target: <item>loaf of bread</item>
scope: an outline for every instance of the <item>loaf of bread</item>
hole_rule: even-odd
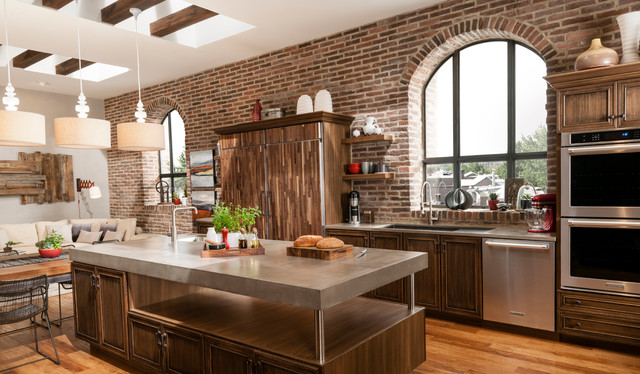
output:
[[[318,241],[322,239],[322,236],[314,235],[303,235],[296,239],[293,243],[295,247],[310,247],[315,246]]]
[[[322,249],[327,249],[340,248],[344,247],[344,243],[342,240],[332,237],[328,237],[320,240],[316,243],[316,247]]]

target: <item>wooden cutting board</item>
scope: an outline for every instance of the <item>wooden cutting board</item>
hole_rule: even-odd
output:
[[[326,249],[322,249],[315,247],[295,247],[293,246],[287,247],[287,255],[292,256],[304,257],[320,259],[325,260],[330,260],[349,255],[353,254],[353,245],[346,245],[340,248]]]

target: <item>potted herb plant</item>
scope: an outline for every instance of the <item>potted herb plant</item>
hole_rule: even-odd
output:
[[[63,236],[55,232],[55,230],[51,230],[51,232],[45,239],[35,243],[42,258],[43,257],[52,258],[60,255],[62,248],[63,240]]]
[[[176,205],[180,205],[181,201],[177,193],[174,192],[172,195],[173,199],[173,203]]]
[[[217,233],[221,233],[225,227],[229,232],[228,237],[229,247],[238,247],[238,240],[240,236],[240,229],[244,229],[248,232],[250,232],[253,225],[255,225],[256,219],[263,213],[256,207],[243,207],[240,205],[235,205],[231,203],[227,204],[223,202],[213,207],[212,220],[213,227]]]
[[[520,204],[521,205],[520,208],[523,209],[529,209],[532,207],[532,203],[531,198],[532,200],[533,195],[527,193],[523,193],[521,197]]]
[[[498,210],[498,206],[497,205],[499,202],[497,193],[490,193],[489,196],[488,205],[490,210]]]
[[[9,241],[5,243],[4,252],[10,252],[14,249],[12,247],[15,245],[22,244],[22,242],[19,242]]]

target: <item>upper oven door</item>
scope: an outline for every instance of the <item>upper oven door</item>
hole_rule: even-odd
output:
[[[562,202],[561,211],[561,217],[601,217],[624,218],[640,218],[640,143],[625,143],[621,144],[577,146],[562,147],[561,152],[561,198]]]

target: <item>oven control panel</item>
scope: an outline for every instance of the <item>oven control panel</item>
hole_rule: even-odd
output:
[[[640,129],[629,129],[625,130],[609,131],[583,133],[577,133],[571,134],[571,144],[575,144],[594,143],[618,141],[633,140],[640,140]]]

